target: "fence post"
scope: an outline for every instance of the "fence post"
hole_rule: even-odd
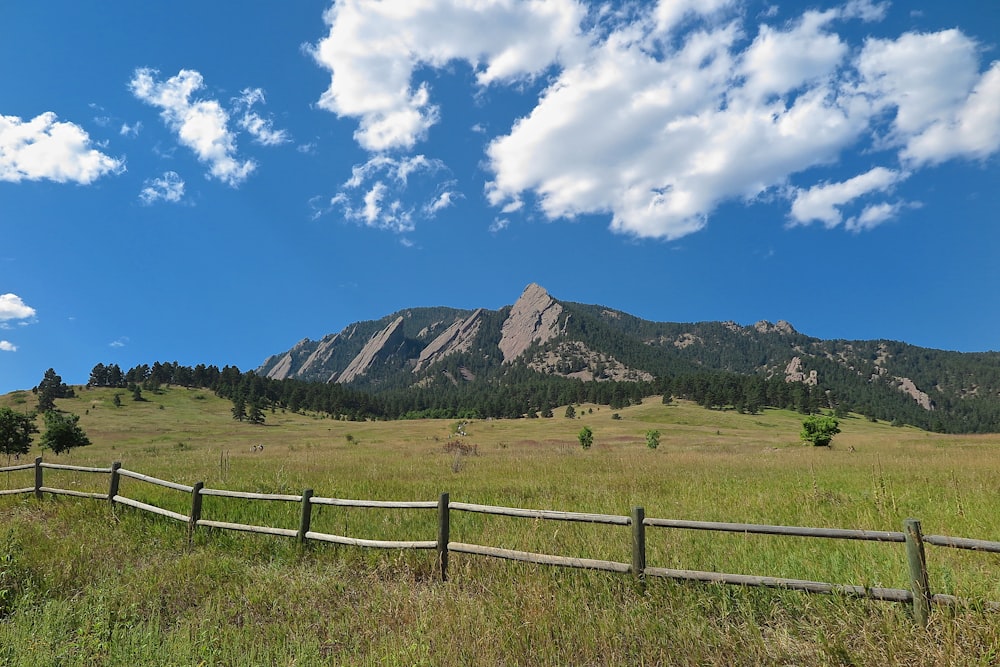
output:
[[[922,627],[926,627],[929,620],[930,603],[931,599],[925,553],[920,520],[909,518],[904,521],[905,540],[913,600],[913,612],[916,622]]]
[[[311,520],[311,499],[314,494],[313,489],[304,489],[302,496],[302,504],[300,522],[297,538],[299,544],[304,545],[306,538],[306,533],[309,532]]]
[[[41,488],[43,485],[43,478],[42,457],[36,457],[34,464],[35,468],[34,469],[35,476],[34,491],[36,499],[42,499],[42,493]]]
[[[117,461],[112,463],[108,499],[109,503],[113,508],[114,502],[114,497],[118,495],[120,479],[119,470],[121,467],[122,463]]]
[[[201,491],[205,483],[200,481],[195,483],[192,489],[192,496],[191,509],[189,518],[188,535],[188,544],[191,545],[196,527],[201,515],[202,503],[202,498]]]
[[[448,555],[448,544],[450,540],[450,498],[449,493],[445,492],[440,494],[438,506],[438,527],[437,550],[441,576],[441,581],[447,581]]]
[[[643,507],[633,507],[631,513],[632,535],[632,546],[631,571],[634,579],[640,588],[644,588],[645,582],[646,555],[645,532],[645,528],[644,521],[645,515]]]

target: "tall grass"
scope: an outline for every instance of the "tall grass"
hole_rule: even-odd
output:
[[[976,610],[935,610],[928,630],[918,630],[905,606],[828,596],[651,580],[643,593],[623,575],[542,567],[452,553],[448,583],[438,581],[434,553],[369,550],[313,543],[302,550],[285,538],[200,529],[189,547],[184,525],[96,500],[0,498],[0,665],[153,664],[426,664],[993,664],[1000,656],[1000,616]],[[323,496],[385,500],[434,500],[446,490],[453,501],[617,514],[639,504],[655,517],[899,531],[906,516],[921,518],[926,532],[1000,540],[997,494],[1000,436],[942,436],[849,418],[829,451],[797,444],[799,416],[777,410],[750,416],[652,402],[618,411],[578,405],[580,417],[468,423],[464,441],[477,446],[457,466],[452,422],[350,423],[278,411],[263,428],[232,422],[227,403],[203,392],[170,389],[115,409],[110,391],[88,390],[59,406],[76,412],[94,444],[59,461],[102,466],[119,459],[126,468],[174,481],[256,492],[297,494],[306,487]],[[648,565],[907,588],[906,560],[901,545],[710,533],[649,528]],[[517,549],[629,562],[628,528],[488,516],[452,511],[452,540]],[[434,511],[314,507],[313,530],[373,539],[435,540]],[[1000,601],[997,556],[927,547],[933,591]],[[205,497],[204,518],[296,528],[297,504]],[[120,493],[186,514],[190,496],[123,477]],[[47,485],[102,492],[108,476],[45,470]],[[583,424],[594,429],[595,445],[584,452],[575,439]],[[30,471],[0,480],[0,488],[31,486]],[[660,430],[660,448],[646,448],[645,431]]]

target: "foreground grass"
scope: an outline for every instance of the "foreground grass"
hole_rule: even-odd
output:
[[[994,664],[1000,657],[1000,618],[985,612],[936,610],[928,630],[916,629],[905,606],[800,594],[652,581],[642,594],[623,575],[563,570],[452,554],[449,582],[438,582],[433,553],[369,551],[315,544],[300,552],[292,540],[200,530],[190,546],[179,524],[94,500],[0,498],[0,665],[151,664],[509,664]],[[252,491],[298,493],[309,486],[319,495],[376,499],[433,500],[444,490],[456,501],[621,514],[638,504],[652,517],[897,530],[906,516],[921,518],[926,532],[1000,540],[1000,516],[995,490],[1000,464],[998,436],[948,437],[848,419],[830,451],[797,445],[799,416],[777,410],[751,417],[651,401],[622,411],[580,405],[577,419],[472,422],[464,427],[478,454],[464,456],[444,449],[456,425],[450,422],[349,423],[292,414],[269,414],[265,428],[233,423],[227,403],[202,392],[175,389],[114,409],[111,391],[84,391],[60,407],[76,412],[95,444],[59,461],[104,466],[117,459],[131,469],[181,482]],[[649,530],[649,564],[906,588],[906,566],[902,546]],[[452,540],[628,562],[628,529],[453,514]],[[434,513],[323,508],[314,517],[314,529],[376,539],[435,539]],[[1000,600],[996,556],[928,548],[932,589],[978,599]],[[298,511],[292,504],[205,501],[206,518],[295,527]],[[122,493],[186,513],[185,495],[124,479]],[[107,477],[46,470],[46,485],[101,491]],[[575,441],[583,424],[595,430],[595,447],[585,453]],[[646,449],[643,433],[652,427],[662,432],[659,450]],[[1,488],[31,485],[14,472]]]

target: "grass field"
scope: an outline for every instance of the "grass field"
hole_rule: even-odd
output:
[[[625,575],[544,567],[452,553],[449,582],[437,580],[434,552],[376,551],[314,543],[301,552],[292,539],[200,529],[189,547],[183,525],[99,501],[0,497],[0,665],[162,664],[381,664],[396,665],[813,664],[988,665],[1000,662],[1000,613],[936,609],[926,630],[916,627],[907,606],[777,591],[651,580],[643,593]],[[262,427],[232,421],[228,403],[205,391],[171,388],[115,408],[112,390],[77,390],[78,398],[59,401],[59,408],[79,414],[93,445],[47,461],[102,466],[118,460],[128,469],[183,483],[247,491],[296,494],[309,487],[322,496],[387,500],[434,500],[447,491],[452,501],[614,514],[642,505],[648,517],[899,531],[905,517],[920,518],[925,532],[1000,541],[1000,436],[947,436],[846,418],[831,450],[799,444],[800,414],[774,410],[751,416],[653,400],[614,412],[605,406],[576,405],[577,418],[474,421],[459,436],[454,421],[346,422],[278,411]],[[648,529],[648,565],[908,588],[903,545]],[[516,549],[629,562],[629,528],[452,513],[451,540]],[[312,529],[373,539],[434,540],[435,512],[322,507],[315,510]],[[1000,600],[1000,557],[927,546],[932,591],[978,600]],[[296,528],[297,505],[205,498],[205,518]],[[186,513],[190,499],[181,493],[124,479],[121,494]],[[107,476],[46,470],[46,486],[106,492]],[[30,471],[0,475],[0,489],[31,486]],[[33,407],[33,394],[0,396],[0,406]],[[576,435],[585,424],[594,431],[594,448],[581,450]],[[660,431],[659,449],[646,448],[645,432]],[[464,455],[447,444],[456,439],[476,450]]]

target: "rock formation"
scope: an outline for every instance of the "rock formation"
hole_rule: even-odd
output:
[[[467,318],[457,320],[427,345],[422,351],[413,370],[415,373],[435,362],[440,360],[454,353],[469,350],[481,326],[483,309],[479,308]]]
[[[373,335],[361,351],[341,373],[335,378],[338,383],[346,384],[365,374],[376,359],[397,349],[404,342],[403,319],[401,315],[385,328]]]
[[[540,285],[532,283],[527,286],[522,294],[512,307],[510,314],[503,324],[501,330],[501,339],[498,345],[503,355],[504,363],[508,363],[517,358],[534,342],[544,343],[561,333],[559,322],[563,309]]]

